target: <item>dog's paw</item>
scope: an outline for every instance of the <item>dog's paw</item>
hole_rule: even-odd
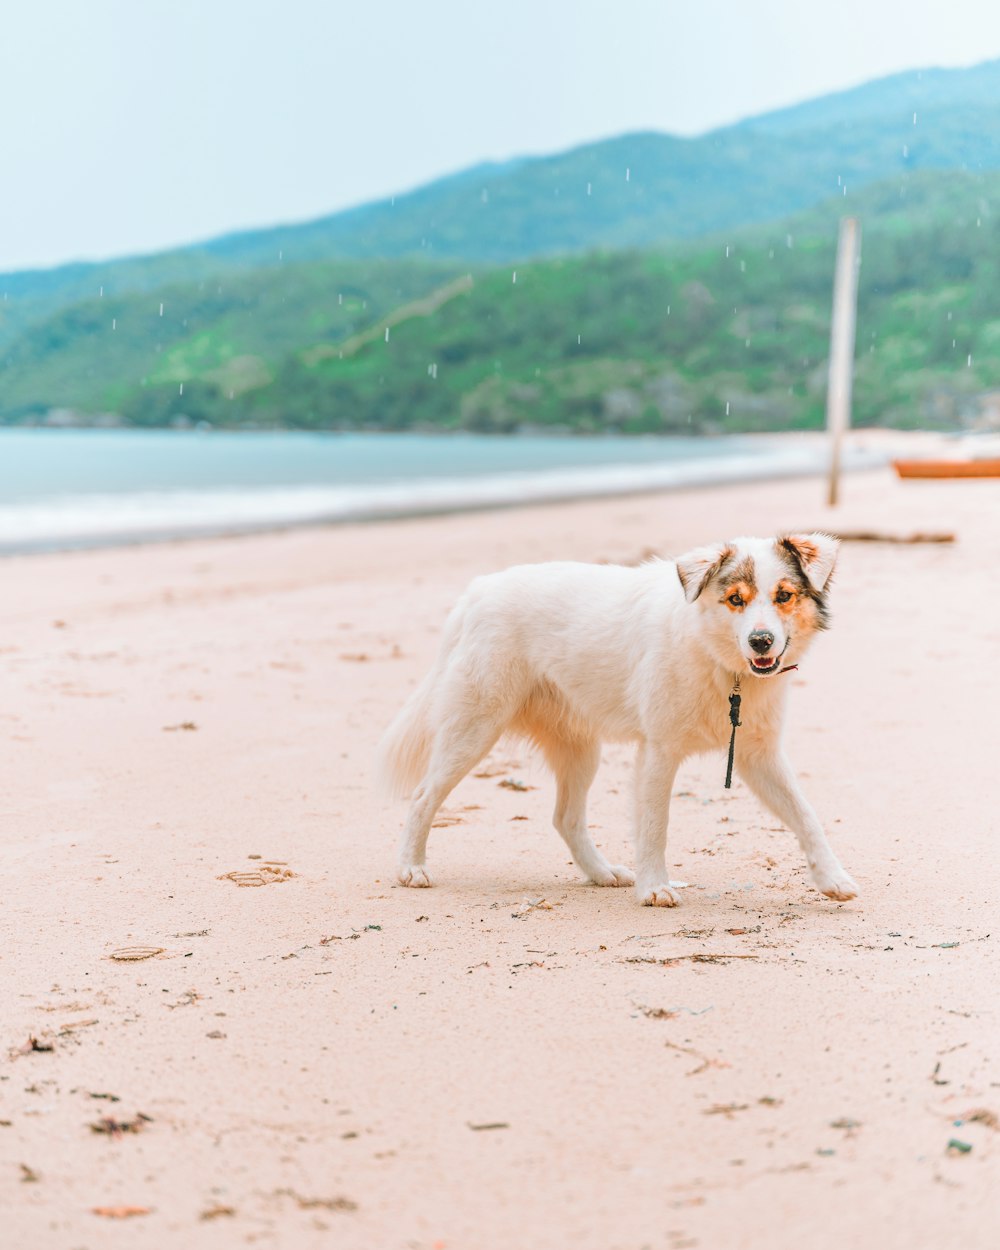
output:
[[[637,886],[636,895],[639,901],[643,906],[673,907],[678,905],[681,900],[679,893],[666,882],[661,882],[651,886]]]
[[[414,888],[428,888],[432,884],[424,865],[414,865],[404,864],[399,866],[398,879],[402,885]]]
[[[845,902],[857,897],[860,889],[847,872],[839,866],[835,869],[827,872],[817,874],[814,879],[817,889],[828,898],[840,902]]]
[[[594,885],[605,887],[624,887],[633,885],[635,881],[634,873],[624,866],[614,865],[606,865],[605,867],[590,874],[590,879]]]

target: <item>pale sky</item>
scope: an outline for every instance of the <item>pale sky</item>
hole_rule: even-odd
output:
[[[7,0],[0,37],[0,271],[158,250],[240,228],[303,220],[409,188],[480,161],[559,151],[588,141],[640,129],[693,134],[757,113],[908,68],[968,65],[1000,56],[1000,2],[991,0],[635,0],[384,0]]]

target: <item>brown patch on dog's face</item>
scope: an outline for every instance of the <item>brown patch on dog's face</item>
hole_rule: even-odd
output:
[[[793,619],[801,605],[801,581],[797,584],[793,582],[791,578],[783,578],[774,588],[772,595],[772,600],[779,614],[786,619]]]
[[[741,612],[753,601],[757,594],[755,565],[751,557],[746,557],[733,567],[727,567],[727,562],[723,563],[716,578],[720,591],[720,601],[733,612]]]
[[[788,572],[776,585],[771,595],[776,609],[790,631],[802,637],[819,629],[826,629],[829,619],[825,592],[814,590],[800,563],[800,546],[812,546],[803,539],[796,539],[794,550],[787,544],[782,544],[780,553]]]
[[[776,610],[783,621],[787,632],[791,636],[805,638],[822,627],[821,620],[825,621],[825,616],[820,604],[803,579],[785,578],[780,581],[774,589],[772,600]]]
[[[807,637],[817,630],[826,628],[827,616],[826,611],[810,595],[803,595],[797,600],[794,611],[791,616],[791,625],[790,632],[794,632],[797,637],[802,638]]]
[[[727,579],[721,593],[721,602],[732,612],[741,612],[756,598],[756,589],[752,583],[742,579],[733,581]]]

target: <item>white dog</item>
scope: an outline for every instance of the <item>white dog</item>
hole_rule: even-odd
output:
[[[686,756],[728,748],[736,720],[735,766],[750,788],[798,837],[817,888],[832,899],[850,900],[858,889],[831,849],[818,818],[800,790],[782,746],[782,724],[788,685],[779,675],[799,660],[816,632],[827,624],[826,598],[839,544],[829,535],[813,534],[767,539],[745,538],[692,551],[673,562],[655,560],[635,568],[565,562],[521,566],[474,580],[446,623],[441,649],[432,669],[389,728],[379,750],[382,788],[398,795],[416,788],[400,845],[399,880],[406,886],[429,886],[424,853],[433,818],[450,791],[507,732],[527,738],[541,749],[558,782],[554,822],[581,871],[597,886],[635,885],[641,904],[670,907],[680,901],[670,883],[664,859],[669,805],[675,773]],[[599,764],[601,740],[636,741],[635,873],[606,861],[587,831],[586,798]],[[743,698],[730,717],[730,695]]]

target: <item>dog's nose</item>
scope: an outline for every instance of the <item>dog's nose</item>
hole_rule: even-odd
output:
[[[772,646],[774,642],[774,636],[771,632],[763,630],[755,630],[749,634],[748,640],[751,648],[760,655],[764,655]]]

